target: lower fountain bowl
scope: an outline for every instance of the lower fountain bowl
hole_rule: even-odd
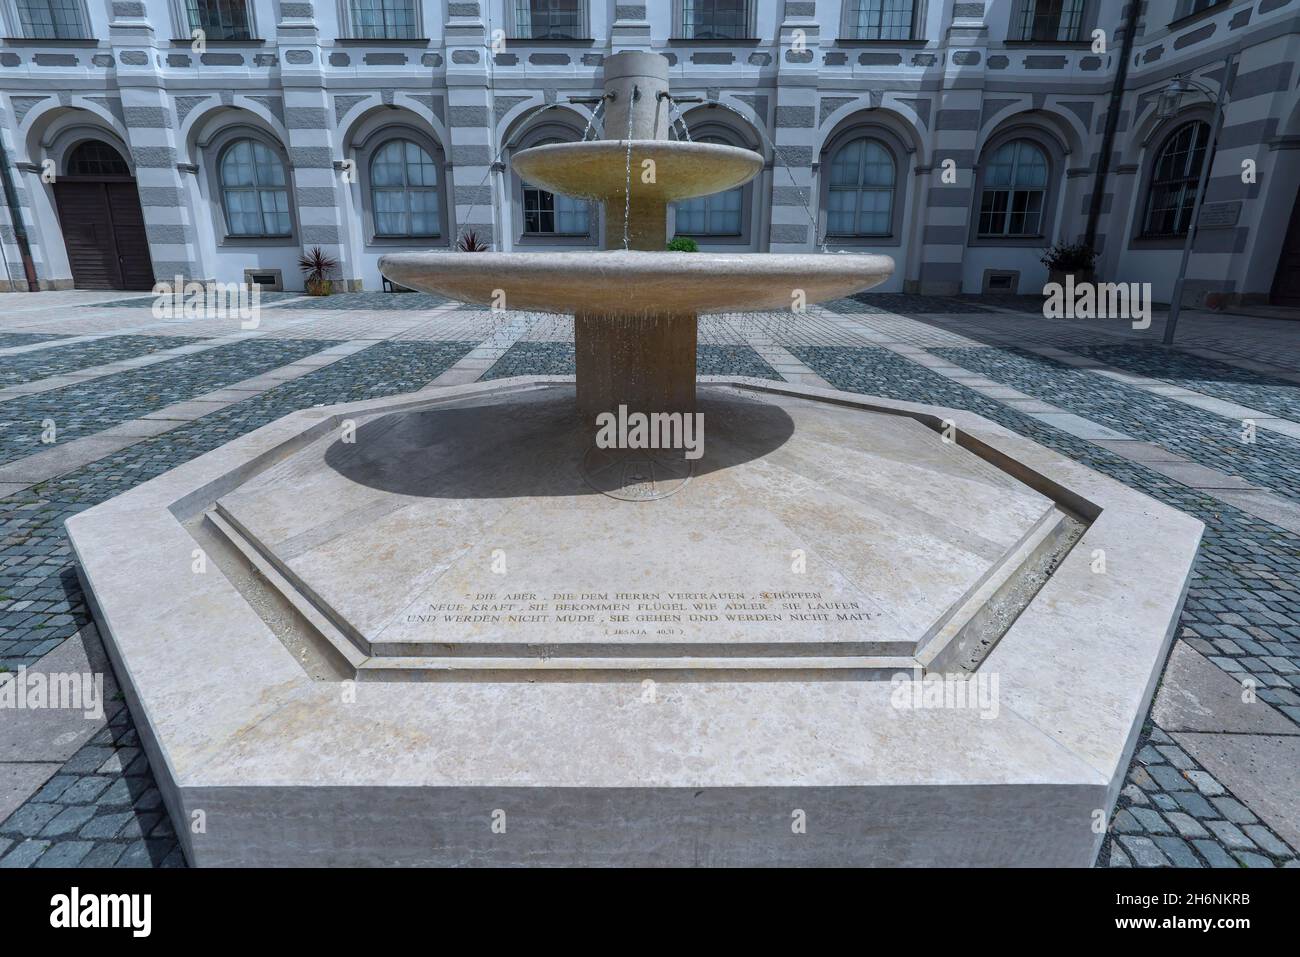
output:
[[[536,253],[467,253],[430,251],[393,253],[381,257],[379,267],[385,277],[410,288],[498,308],[551,313],[626,314],[701,314],[764,310],[797,310],[804,305],[843,297],[879,285],[893,274],[894,262],[890,256],[865,254],[751,254],[624,251]]]

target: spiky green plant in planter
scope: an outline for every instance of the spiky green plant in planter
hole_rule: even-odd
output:
[[[320,247],[316,245],[299,257],[299,266],[304,275],[306,291],[312,296],[328,296],[332,290],[331,274],[338,268],[338,261],[326,255]]]
[[[489,250],[489,246],[481,241],[477,236],[476,232],[472,230],[467,230],[459,236],[456,245],[457,250],[463,252],[483,252]]]

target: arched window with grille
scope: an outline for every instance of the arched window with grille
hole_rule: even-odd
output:
[[[1150,176],[1141,236],[1148,238],[1185,237],[1189,227],[1201,170],[1209,138],[1209,124],[1198,120],[1186,123],[1173,130],[1165,139],[1158,152]]]
[[[896,165],[890,150],[879,140],[864,136],[849,140],[835,150],[831,158],[827,199],[827,219],[826,232],[828,237],[885,237],[891,235],[893,228]]]
[[[72,177],[129,177],[131,173],[127,163],[116,149],[99,140],[87,140],[74,148],[66,160],[66,175]]]
[[[1043,234],[1050,168],[1047,154],[1039,145],[1027,139],[1014,139],[997,147],[982,164],[982,184],[977,234],[981,237],[1037,237]]]
[[[407,139],[391,139],[377,148],[371,157],[369,178],[374,236],[380,238],[439,237],[441,233],[438,167],[430,153],[414,141]]]
[[[231,142],[222,150],[218,164],[219,185],[228,235],[241,238],[284,238],[292,235],[286,174],[283,162],[269,146],[257,139],[243,138]]]

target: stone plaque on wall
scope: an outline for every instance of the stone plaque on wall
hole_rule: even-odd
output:
[[[1240,201],[1230,201],[1226,202],[1208,203],[1203,204],[1198,221],[1199,228],[1230,228],[1237,224],[1240,214],[1242,205]]]

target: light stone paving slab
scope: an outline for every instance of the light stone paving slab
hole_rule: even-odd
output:
[[[33,443],[34,447],[44,449],[0,466],[0,482],[11,483],[21,483],[26,487],[83,466],[120,450],[139,441],[138,437],[123,435],[105,437],[101,434],[94,434],[60,442],[47,446]]]
[[[60,769],[61,763],[30,762],[24,763],[0,762],[0,821],[3,821],[37,791]]]
[[[1243,686],[1184,642],[1177,642],[1173,650],[1151,713],[1155,723],[1164,731],[1300,734],[1300,728],[1265,702],[1257,699],[1247,702]]]
[[[1147,460],[1144,464],[1151,469],[1176,480],[1192,488],[1205,491],[1233,490],[1238,491],[1267,491],[1256,486],[1244,479],[1188,461]]]
[[[1300,849],[1300,803],[1295,800],[1300,791],[1300,735],[1234,734],[1230,735],[1180,732],[1171,735],[1178,744],[1295,849]]]
[[[79,633],[65,641],[27,671],[45,676],[98,674],[103,676],[104,716],[88,718],[84,711],[58,708],[26,709],[4,709],[0,729],[0,763],[62,763],[67,761],[77,750],[107,724],[107,719],[120,705],[117,681],[105,655],[94,625],[89,625]]]

